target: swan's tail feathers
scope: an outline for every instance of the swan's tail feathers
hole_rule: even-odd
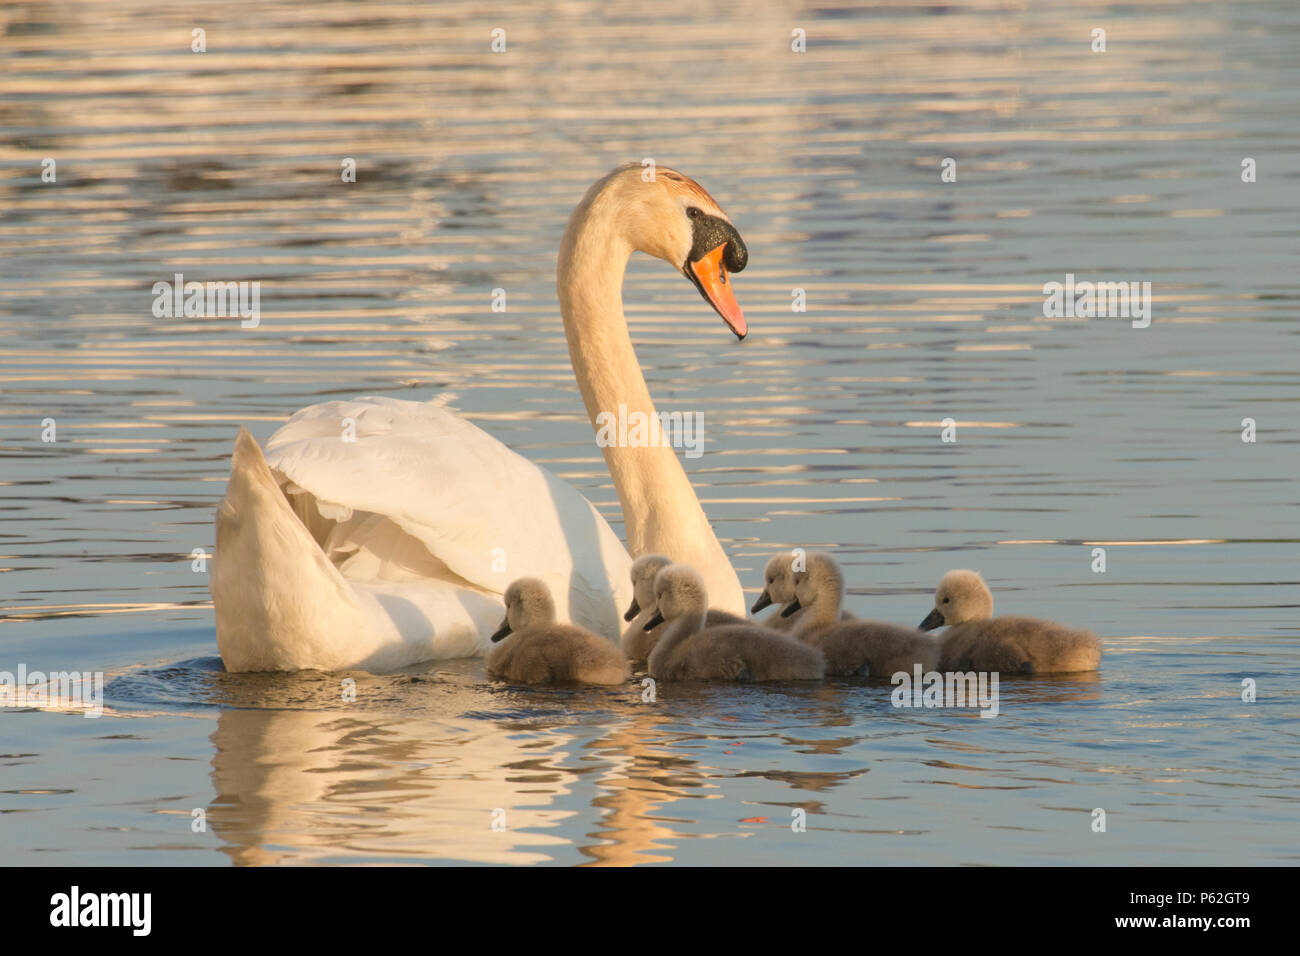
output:
[[[249,431],[240,425],[232,454],[231,477],[227,495],[222,504],[223,512],[231,502],[230,492],[236,489],[237,485],[251,484],[279,494],[279,486],[267,463],[260,447]]]
[[[342,667],[349,656],[349,646],[364,636],[368,625],[355,594],[323,552],[291,508],[254,437],[242,426],[235,441],[230,479],[216,517],[216,552],[209,580],[216,618],[218,647],[227,671],[334,669],[334,657]]]

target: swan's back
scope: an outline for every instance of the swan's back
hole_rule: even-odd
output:
[[[377,397],[318,404],[300,411],[272,436],[266,448],[267,460],[293,508],[329,558],[350,581],[442,580],[491,596],[502,594],[513,568],[539,569],[553,596],[560,616],[612,638],[619,634],[618,609],[631,601],[630,557],[604,519],[584,497],[547,470],[522,457],[480,429],[438,405]],[[511,543],[527,542],[527,554]]]
[[[925,672],[936,670],[940,656],[940,641],[918,630],[883,622],[854,619],[807,638],[806,642],[822,651],[826,661],[826,673],[830,675],[887,678],[900,671],[912,673],[915,664],[920,664]]]
[[[661,661],[651,661],[653,677],[667,681],[701,680],[768,681],[820,679],[824,675],[825,663],[821,652],[786,635],[749,624],[727,624],[705,628],[681,642]]]
[[[1008,615],[985,620],[970,621],[952,626],[943,635],[940,669],[946,671],[996,671],[1004,674],[1057,673],[1098,670],[1102,651],[1100,639],[1091,631],[1070,627],[1051,621],[1024,616]]]
[[[558,624],[547,624],[514,632],[488,654],[485,672],[493,679],[525,684],[567,683],[571,682],[612,685],[623,683],[629,676],[628,664],[621,651],[610,642],[596,634],[575,627]]]

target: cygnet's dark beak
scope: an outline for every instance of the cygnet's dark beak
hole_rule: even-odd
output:
[[[936,607],[929,614],[921,623],[918,627],[922,631],[930,631],[938,628],[944,626],[945,620],[942,612]]]

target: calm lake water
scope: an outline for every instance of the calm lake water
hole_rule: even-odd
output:
[[[0,849],[7,864],[399,863],[1295,864],[1300,664],[1297,642],[1298,295],[1300,12],[1288,1],[1251,3],[637,4],[398,4],[224,2],[180,9],[125,2],[7,3],[0,22],[0,668],[105,670],[107,715],[98,720],[46,710],[0,710]],[[639,688],[530,690],[485,684],[481,661],[440,662],[395,675],[355,674],[358,702],[340,701],[340,675],[228,675],[218,659],[206,574],[192,571],[192,550],[209,552],[237,424],[264,440],[296,409],[325,399],[371,394],[446,399],[475,423],[579,487],[621,531],[617,500],[572,379],[554,292],[555,251],[569,212],[591,181],[618,163],[648,157],[699,178],[730,214],[750,246],[751,265],[734,283],[753,334],[738,345],[690,285],[657,260],[635,257],[624,290],[635,345],[660,408],[705,413],[705,455],[684,463],[751,596],[769,554],[798,545],[832,550],[844,565],[856,614],[915,624],[945,569],[980,568],[1004,611],[1050,616],[1097,630],[1106,646],[1098,675],[1003,682],[1000,716],[890,707],[888,684],[854,681],[783,687],[662,686],[657,703],[642,703]],[[154,319],[151,286],[180,272],[188,279],[261,282],[261,326],[225,319]],[[1043,285],[1066,278],[1151,282],[1153,322],[1043,318]],[[507,289],[508,312],[491,311],[493,288]],[[356,159],[357,182],[340,182],[343,158]],[[956,182],[939,181],[943,159],[956,159]],[[191,52],[193,28],[206,30],[206,53]],[[491,53],[493,29],[506,30],[506,53]]]

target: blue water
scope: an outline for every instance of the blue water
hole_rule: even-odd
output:
[[[471,4],[242,4],[170,12],[127,3],[12,3],[0,12],[6,73],[0,99],[0,668],[106,671],[106,715],[96,721],[49,709],[0,710],[0,842],[7,862],[120,865],[303,862],[1293,864],[1297,758],[1297,259],[1299,18],[1289,3],[1095,4],[1013,10],[992,4],[703,7],[691,3],[505,8],[487,18]],[[634,258],[623,291],[638,355],[660,408],[704,412],[706,452],[684,466],[750,594],[769,555],[797,545],[831,550],[844,565],[853,612],[909,624],[920,620],[945,569],[978,567],[993,586],[999,611],[1049,616],[1098,631],[1106,645],[1098,675],[1003,682],[999,717],[890,707],[888,683],[663,688],[652,705],[640,688],[527,690],[486,684],[479,661],[444,662],[397,675],[226,675],[219,664],[206,577],[190,554],[213,549],[212,521],[239,423],[263,441],[298,407],[343,395],[452,396],[453,408],[581,489],[621,532],[621,514],[571,375],[554,292],[554,254],[569,212],[589,183],[617,163],[646,156],[685,171],[709,188],[744,234],[752,260],[734,284],[753,334],[737,345],[689,285],[656,260]],[[173,276],[262,282],[262,322],[153,318],[151,285]],[[1153,321],[1044,319],[1042,286],[1070,274],[1093,280],[1151,282]],[[209,52],[189,52],[190,29],[202,22]],[[507,53],[488,52],[493,27],[507,29]],[[357,183],[339,181],[342,157],[357,159]],[[1108,29],[1105,54],[1089,49],[1092,27]],[[57,183],[39,181],[44,157],[56,159]],[[496,287],[509,290],[508,312],[490,310]],[[789,51],[794,28],[808,33],[807,53]],[[945,157],[956,159],[957,182],[940,182]],[[790,311],[793,288],[805,289],[807,312]],[[343,678],[357,680],[357,701],[341,701]]]

